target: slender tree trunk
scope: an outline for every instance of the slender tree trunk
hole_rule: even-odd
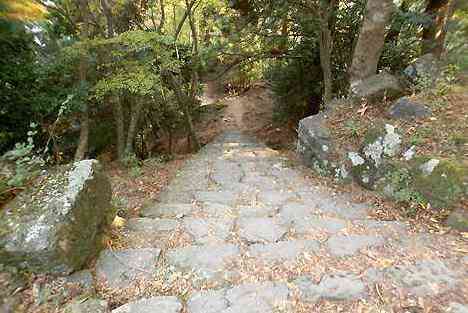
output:
[[[434,53],[434,55],[438,56],[442,53],[444,44],[443,39],[441,42],[440,36],[445,20],[449,2],[449,0],[428,0],[427,5],[425,10],[425,14],[430,18],[430,22],[425,26],[423,30],[422,41],[422,50],[423,54],[430,53]],[[441,38],[444,39],[445,35]]]
[[[190,111],[184,96],[180,88],[180,84],[172,73],[166,70],[161,73],[166,79],[171,88],[174,92],[178,103],[180,108],[184,114],[184,117],[186,122],[186,126],[190,136],[191,136],[193,142],[196,150],[200,150],[200,145],[195,131]]]
[[[90,126],[89,119],[89,111],[87,99],[83,99],[83,106],[80,118],[80,133],[78,145],[75,154],[75,160],[78,161],[84,159],[88,151],[88,146]],[[79,0],[79,6],[82,16],[82,26],[80,32],[81,40],[86,41],[89,35],[89,30],[87,14],[88,6],[87,0]],[[87,80],[88,62],[86,52],[83,52],[80,57],[79,68],[79,78],[80,88],[85,88]]]
[[[185,0],[188,14],[189,22],[191,30],[193,49],[193,58],[195,66],[192,70],[192,75],[191,94],[192,102],[195,103],[196,95],[199,82],[199,75],[197,67],[199,62],[198,36],[197,28],[193,14],[190,8],[189,0]]]
[[[159,25],[158,32],[162,34],[165,23],[166,16],[165,11],[165,4],[164,0],[160,0],[160,6],[161,16]]]
[[[362,80],[367,78],[375,74],[377,70],[377,66],[383,49],[385,37],[385,30],[388,23],[394,10],[393,0],[367,0],[366,12],[355,49],[351,66],[349,71],[351,88]]]
[[[333,90],[332,81],[331,56],[331,52],[333,41],[331,34],[330,25],[330,18],[335,9],[337,4],[335,0],[321,0],[320,11],[320,21],[321,25],[320,36],[320,59],[323,76],[324,87],[323,94],[323,101],[326,106],[332,99],[332,88]]]
[[[134,153],[134,141],[138,128],[139,121],[141,113],[142,105],[141,101],[137,101],[140,99],[136,99],[138,100],[133,102],[131,106],[131,117],[129,125],[127,134],[127,138],[125,148],[125,154],[126,156],[130,155]]]
[[[184,15],[178,25],[175,32],[174,37],[177,42],[178,36],[179,36],[183,26],[184,25],[186,20],[189,16],[194,5],[196,4],[197,0],[193,0],[188,3]]]
[[[113,109],[113,113],[115,122],[117,139],[116,137],[117,156],[119,161],[123,160],[125,156],[125,126],[123,109],[120,97],[116,96],[110,96],[109,99],[111,101],[111,105]]]

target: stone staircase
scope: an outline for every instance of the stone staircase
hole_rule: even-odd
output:
[[[143,210],[141,217],[130,220],[125,231],[126,249],[103,251],[97,261],[95,273],[103,294],[108,294],[114,304],[112,313],[235,313],[312,312],[376,312],[393,307],[397,298],[400,303],[411,303],[422,297],[427,303],[437,299],[442,307],[466,309],[467,261],[462,252],[453,251],[448,246],[453,237],[411,233],[405,224],[392,221],[376,221],[368,218],[369,205],[352,202],[350,196],[337,194],[315,185],[275,152],[238,132],[226,133],[188,162],[164,193],[160,202]]]

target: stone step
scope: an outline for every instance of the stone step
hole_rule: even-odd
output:
[[[234,217],[238,216],[238,209],[221,203],[209,202],[197,203],[199,204],[191,203],[159,203],[155,205],[147,207],[140,212],[140,215],[144,217],[157,218],[171,218],[173,219],[178,218],[199,216],[204,217]]]
[[[145,298],[132,302],[128,303],[113,310],[112,309],[112,313],[151,313],[155,312],[162,313],[181,313],[183,308],[181,301],[177,297],[171,296],[166,296],[164,297],[157,297]]]
[[[174,268],[175,271],[194,274],[193,281],[200,283],[207,282],[222,285],[234,274],[233,270],[229,268],[230,263],[240,258],[241,254],[239,247],[233,244],[214,244],[216,245],[192,246],[169,250],[166,254],[166,264]]]

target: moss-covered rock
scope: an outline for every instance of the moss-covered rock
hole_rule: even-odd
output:
[[[304,119],[299,122],[297,147],[296,151],[306,165],[318,171],[322,175],[328,175],[332,173],[332,170],[330,166],[333,159],[334,144],[331,138],[330,131],[324,124],[325,114],[322,113],[317,115],[311,116]]]
[[[411,173],[413,177],[413,188],[423,195],[433,207],[438,208],[446,207],[458,200],[467,192],[468,182],[468,168],[455,160],[441,160],[434,158],[420,157],[414,159],[411,163],[412,168]]]
[[[408,164],[397,160],[392,160],[386,164],[384,173],[376,184],[376,189],[378,193],[386,197],[394,200],[398,202],[426,202],[421,193],[414,189],[413,178]]]
[[[462,209],[455,210],[450,214],[447,220],[447,225],[453,228],[463,232],[468,232],[468,209],[460,208]]]
[[[22,193],[2,210],[0,218],[0,263],[10,264],[36,272],[67,274],[82,267],[88,258],[97,253],[103,228],[111,221],[111,189],[110,184],[97,160],[86,160],[70,165],[61,167],[46,175],[39,177],[31,187]]]

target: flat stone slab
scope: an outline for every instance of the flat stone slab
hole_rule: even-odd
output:
[[[286,284],[282,283],[266,282],[262,283],[253,283],[237,286],[231,289],[225,289],[214,291],[205,291],[196,293],[188,300],[188,313],[270,313],[279,312],[283,309],[289,307],[290,295],[290,291]]]
[[[272,218],[240,218],[238,222],[239,232],[240,237],[244,240],[251,243],[262,243],[275,242],[279,240],[287,233],[288,229],[287,227],[281,224],[279,220]]]
[[[316,284],[306,277],[302,277],[294,281],[294,284],[299,292],[301,300],[314,303],[321,299],[334,300],[346,300],[361,299],[366,296],[366,289],[365,285],[356,275],[348,273],[338,273],[331,275],[325,275],[320,281],[320,283]]]
[[[93,298],[82,300],[81,299],[75,300],[66,306],[63,312],[66,313],[104,313],[108,312],[108,305],[107,301],[102,300]]]
[[[184,272],[194,272],[200,279],[222,284],[230,274],[229,270],[226,267],[229,262],[240,257],[240,250],[236,245],[230,244],[224,244],[220,245],[193,246],[169,250],[166,257],[168,264],[174,266],[176,270]]]
[[[457,313],[468,313],[468,305],[464,304],[456,303],[457,302],[454,302],[450,303],[450,311],[448,312]]]
[[[225,296],[226,292],[225,288],[220,290],[210,290],[198,292],[191,296],[187,303],[188,313],[217,313],[221,312],[229,307],[229,303]]]
[[[413,265],[399,266],[390,268],[385,274],[400,286],[406,289],[411,293],[418,296],[435,295],[448,290],[456,286],[459,282],[460,273],[455,273],[448,268],[441,260],[422,260]]]
[[[291,192],[279,192],[275,190],[264,190],[259,193],[257,197],[258,202],[267,206],[280,206],[285,203],[296,197],[296,194],[295,194]]]
[[[234,223],[234,219],[207,218],[203,219],[193,218],[186,218],[183,222],[183,226],[185,231],[190,234],[196,243],[201,244],[206,244],[221,243],[227,240],[231,233]]]
[[[195,194],[195,199],[198,201],[202,202],[206,202],[219,203],[227,205],[232,206],[234,205],[238,198],[238,194],[235,193],[230,191],[200,191]]]
[[[336,256],[340,257],[353,255],[363,248],[380,246],[384,244],[384,240],[381,236],[359,235],[334,235],[328,239],[327,244],[328,249],[330,253]]]
[[[337,233],[342,230],[347,228],[347,224],[344,220],[336,218],[326,217],[316,217],[312,216],[307,218],[294,220],[293,224],[293,228],[296,234],[303,235],[313,233],[318,231],[322,231],[331,234]]]
[[[319,242],[314,240],[296,240],[292,241],[286,241],[268,244],[255,244],[249,247],[248,251],[248,255],[252,257],[260,259],[262,261],[270,262],[281,261],[295,261],[301,256],[307,254],[313,254],[319,250],[320,246]]]
[[[96,264],[96,272],[97,280],[104,283],[111,288],[124,288],[129,286],[133,282],[138,279],[151,279],[161,252],[161,249],[146,248],[141,249],[131,249],[115,251],[112,251],[108,249],[101,252]]]
[[[145,217],[168,218],[173,218],[190,215],[195,209],[193,205],[188,203],[176,203],[170,204],[162,203],[154,206],[149,207],[142,210],[141,215]]]
[[[179,226],[179,222],[175,220],[171,219],[164,219],[142,218],[133,218],[128,221],[127,225],[127,229],[131,231],[146,232],[158,233],[171,232],[175,230]]]
[[[203,202],[201,211],[205,214],[211,217],[225,217],[225,218],[238,216],[237,215],[237,209],[231,206],[219,203]]]
[[[181,313],[183,307],[181,303],[177,298],[172,296],[166,297],[156,297],[144,299],[139,300],[134,302],[128,303],[116,309],[112,310],[112,313],[169,313]]]
[[[238,207],[238,215],[241,217],[271,217],[275,216],[278,212],[278,209],[272,206],[240,206],[242,207]]]
[[[400,237],[401,236],[408,236],[408,226],[403,223],[396,221],[387,221],[365,220],[360,221],[354,222],[372,231],[377,232],[382,235],[390,236],[392,235]]]
[[[287,203],[280,209],[279,214],[280,218],[285,221],[290,222],[311,218],[315,214],[319,213],[315,205],[306,204],[300,203]]]

